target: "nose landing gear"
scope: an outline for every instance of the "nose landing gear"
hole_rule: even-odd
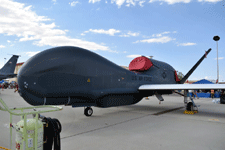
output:
[[[84,109],[84,115],[86,115],[88,117],[92,115],[93,113],[93,109],[91,107],[87,107],[85,108]]]

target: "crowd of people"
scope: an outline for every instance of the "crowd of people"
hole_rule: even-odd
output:
[[[18,83],[14,82],[8,83],[9,82],[5,82],[1,84],[0,85],[0,89],[1,87],[3,92],[4,89],[15,89],[14,93],[15,92],[19,91],[18,90]]]
[[[196,98],[194,97],[199,98],[197,94],[198,93],[209,93],[211,98],[215,98],[215,94],[216,95],[218,96],[219,94],[219,96],[224,95],[225,95],[225,91],[223,90],[216,90],[213,89],[209,90],[190,90],[191,95],[194,100]]]

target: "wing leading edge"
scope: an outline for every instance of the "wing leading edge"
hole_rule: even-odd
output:
[[[225,84],[155,84],[151,85],[141,85],[139,88],[139,90],[195,90],[200,89],[198,90],[205,89],[225,89]]]

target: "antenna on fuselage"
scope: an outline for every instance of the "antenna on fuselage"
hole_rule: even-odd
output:
[[[209,50],[205,52],[205,53],[199,60],[189,71],[181,80],[181,81],[178,83],[183,84],[194,71],[199,65],[206,57],[207,55],[211,50],[211,49],[212,48],[208,49]]]

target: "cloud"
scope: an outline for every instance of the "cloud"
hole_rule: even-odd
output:
[[[126,7],[135,6],[138,4],[141,7],[145,6],[143,4],[147,1],[145,0],[111,0],[111,4],[115,4],[119,7],[117,8],[121,8],[122,5],[125,5]],[[162,3],[164,2],[170,5],[178,3],[189,3],[193,0],[150,0],[147,2],[151,3],[156,2],[160,2],[160,5],[164,4]],[[198,2],[206,2],[215,3],[223,0],[198,0]],[[89,3],[94,3],[99,2],[102,0],[89,0]],[[108,3],[106,0],[105,3]]]
[[[5,46],[4,45],[0,45],[0,48],[5,48]]]
[[[134,58],[142,56],[140,55],[134,54],[136,55],[128,55],[125,57],[130,58]]]
[[[107,34],[111,36],[114,36],[114,34],[122,32],[120,30],[112,29],[107,30],[101,29],[88,29],[90,30],[86,31],[83,33],[81,34],[84,35],[84,33],[88,33],[90,32],[94,33],[103,34]]]
[[[169,42],[173,40],[176,40],[174,39],[173,39],[167,36],[165,36],[158,38],[154,38],[142,40],[139,40],[133,43],[141,43],[139,42],[146,43],[165,43]]]
[[[134,1],[132,0],[126,0],[127,5],[125,6],[130,7],[130,5],[136,6],[134,5],[136,5]]]
[[[56,4],[56,0],[52,0],[53,4],[55,5]]]
[[[77,6],[75,5],[79,3],[79,1],[74,1],[69,3],[72,7],[75,6]]]
[[[165,2],[171,5],[171,4],[180,3],[189,3],[192,1],[190,0],[150,0],[149,3],[152,3],[157,1],[161,2]]]
[[[21,42],[30,41],[34,41],[33,44],[39,46],[46,46],[44,45],[53,46],[63,46],[65,45],[76,46],[84,48],[91,50],[98,50],[111,51],[107,46],[103,46],[96,43],[82,40],[69,37],[66,36],[66,33],[70,31],[58,29],[54,22],[49,23],[45,23],[50,21],[52,20],[45,16],[40,16],[35,13],[35,12],[31,10],[33,6],[25,6],[25,4],[12,1],[8,0],[3,0],[5,1],[1,1],[0,10],[1,10],[0,17],[0,34],[2,34],[10,36],[15,36],[19,37],[19,41]]]
[[[112,5],[114,2],[118,7],[119,8],[124,4],[126,4],[127,7],[130,7],[132,4],[132,6],[136,6],[136,3],[139,3],[140,6],[143,7],[143,2],[144,4],[145,0],[111,0]]]
[[[165,31],[165,32],[157,34],[153,34],[152,37],[160,37],[165,34],[169,34],[170,32],[169,31]]]
[[[137,3],[140,7],[144,7],[144,5],[143,4],[147,1],[145,0],[111,0],[111,4],[115,4],[119,7],[117,8],[121,8],[121,7],[123,4],[127,7],[134,6],[136,6]],[[190,0],[149,0],[149,3],[157,2],[161,2],[160,5],[164,4],[162,3],[165,2],[171,5],[173,4],[180,3],[189,3],[192,1]],[[208,2],[215,3],[223,0],[198,0],[198,2]],[[94,3],[99,2],[102,0],[89,0],[89,3]],[[105,3],[108,3],[106,0]]]
[[[181,43],[176,46],[189,46],[196,45],[196,43]]]
[[[36,52],[26,52],[26,56],[27,55],[31,57],[35,55],[40,52],[42,51],[38,51]]]
[[[48,45],[55,46],[74,46],[81,47],[87,49],[96,50],[100,50],[112,52],[114,51],[109,50],[108,47],[97,44],[93,42],[84,41],[79,39],[72,39],[65,36],[53,36],[51,37],[43,37],[40,41],[36,42],[34,42],[35,45],[40,46],[44,46]]]
[[[122,5],[125,5],[127,7],[139,5],[140,7],[144,7],[144,5],[143,4],[147,1],[145,0],[111,0],[111,4],[115,4],[119,7],[117,8],[121,8]],[[160,5],[164,4],[162,3],[164,2],[169,4],[170,5],[178,3],[189,3],[193,0],[150,0],[147,2],[151,3],[156,2],[160,2]],[[206,2],[215,3],[223,0],[198,0],[198,2]],[[94,3],[99,2],[102,0],[89,0],[89,3]],[[105,3],[108,3],[106,0]]]
[[[198,2],[209,2],[214,3],[222,1],[223,0],[198,0]]]
[[[95,3],[100,1],[102,0],[89,0],[89,3]]]
[[[89,29],[88,31],[84,31],[84,32],[80,34],[83,36],[87,33],[92,32],[92,33],[101,34],[106,34],[111,36],[115,36],[116,33],[120,33],[121,31],[120,30],[112,29],[107,30],[101,29]],[[129,31],[129,32],[125,34],[119,35],[121,37],[129,37],[133,36],[134,37],[139,36],[139,33],[135,32],[133,32]]]
[[[144,6],[143,3],[145,3],[145,0],[144,1],[140,1],[139,4],[142,8]]]
[[[210,79],[212,77],[210,76],[205,76],[204,80],[205,79]]]
[[[9,43],[11,43],[11,41],[9,40],[6,41]]]
[[[126,34],[120,35],[120,37],[129,37],[133,36],[134,37],[139,36],[139,33],[135,32],[132,32],[130,31]]]
[[[218,60],[220,60],[224,59],[224,57],[218,57]],[[217,60],[217,58],[214,59]]]
[[[121,4],[122,6],[125,1],[126,0],[124,0],[111,0],[112,5],[114,3],[116,3],[116,6],[117,4],[119,9],[121,6]]]

